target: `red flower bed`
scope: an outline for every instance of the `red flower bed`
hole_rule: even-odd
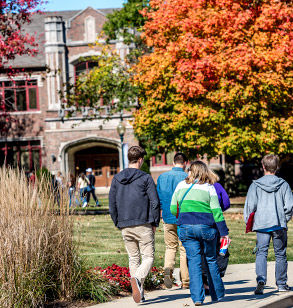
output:
[[[121,267],[115,264],[111,264],[113,265],[108,267],[104,269],[100,267],[95,267],[94,270],[100,272],[104,278],[108,279],[111,282],[120,286],[123,291],[131,291],[130,278],[129,268],[127,267]]]
[[[111,283],[114,283],[115,285],[119,285],[122,290],[127,292],[131,291],[129,267],[121,267],[115,264],[111,264],[113,265],[106,268],[96,267],[93,270],[100,273],[105,278]],[[162,284],[163,282],[164,273],[162,268],[157,269],[156,267],[152,267],[151,271],[146,278],[144,285],[145,289],[149,289],[150,290],[155,288]]]

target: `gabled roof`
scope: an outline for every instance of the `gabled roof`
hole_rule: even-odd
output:
[[[45,67],[46,63],[45,58],[45,18],[49,16],[61,16],[65,22],[71,20],[75,17],[82,13],[85,10],[70,10],[66,11],[56,11],[46,12],[42,14],[37,14],[33,15],[31,24],[26,25],[23,29],[24,33],[27,33],[36,37],[39,45],[38,49],[40,53],[35,57],[27,56],[25,55],[17,57],[15,60],[10,62],[9,65],[12,65],[14,67],[25,67],[29,68],[36,67]],[[114,11],[120,9],[116,9],[97,9],[104,16]]]
[[[71,21],[80,15],[84,12],[89,9],[91,9],[103,15],[104,17],[105,15],[101,10],[93,8],[90,6],[80,11],[68,21]]]

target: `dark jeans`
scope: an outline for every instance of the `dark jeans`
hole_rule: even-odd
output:
[[[220,276],[223,277],[224,277],[228,265],[229,259],[229,257],[230,255],[228,250],[225,256],[219,255],[220,247],[221,243],[219,234],[218,233],[217,241],[217,245],[216,249],[217,253],[217,263],[219,268]],[[203,283],[206,285],[208,285],[207,271],[207,267],[206,262],[204,258],[204,253],[202,250],[202,271]]]
[[[90,195],[91,193],[96,204],[99,204],[98,199],[95,194],[95,187],[93,186],[91,186],[91,191],[87,193],[86,197],[88,204],[90,200]]]
[[[267,260],[268,250],[271,237],[273,241],[276,263],[275,266],[275,274],[276,282],[277,286],[283,286],[287,284],[287,260],[286,256],[287,240],[287,229],[282,229],[270,232],[256,232],[257,236],[257,241],[256,264],[256,269],[257,281],[264,281],[266,284],[267,278]]]

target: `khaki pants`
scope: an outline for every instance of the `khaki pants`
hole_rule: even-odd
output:
[[[189,286],[189,275],[187,263],[186,251],[181,242],[178,238],[177,231],[177,225],[175,224],[168,224],[164,223],[164,239],[166,247],[165,258],[165,262],[164,266],[165,268],[169,268],[173,271],[175,264],[176,254],[177,248],[179,245],[180,259],[180,268],[182,283],[182,285],[186,287]]]
[[[122,231],[122,235],[129,258],[129,263],[130,273],[131,277],[136,277],[142,284],[145,278],[151,269],[154,259],[154,254],[155,250],[154,245],[154,233],[150,224],[134,226],[123,228]]]

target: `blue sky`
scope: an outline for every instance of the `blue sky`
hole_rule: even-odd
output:
[[[84,9],[89,6],[90,6],[97,9],[102,8],[117,8],[122,7],[122,4],[127,1],[125,0],[47,0],[48,2],[47,4],[42,6],[43,7],[45,11],[52,11],[73,10],[80,10]]]

